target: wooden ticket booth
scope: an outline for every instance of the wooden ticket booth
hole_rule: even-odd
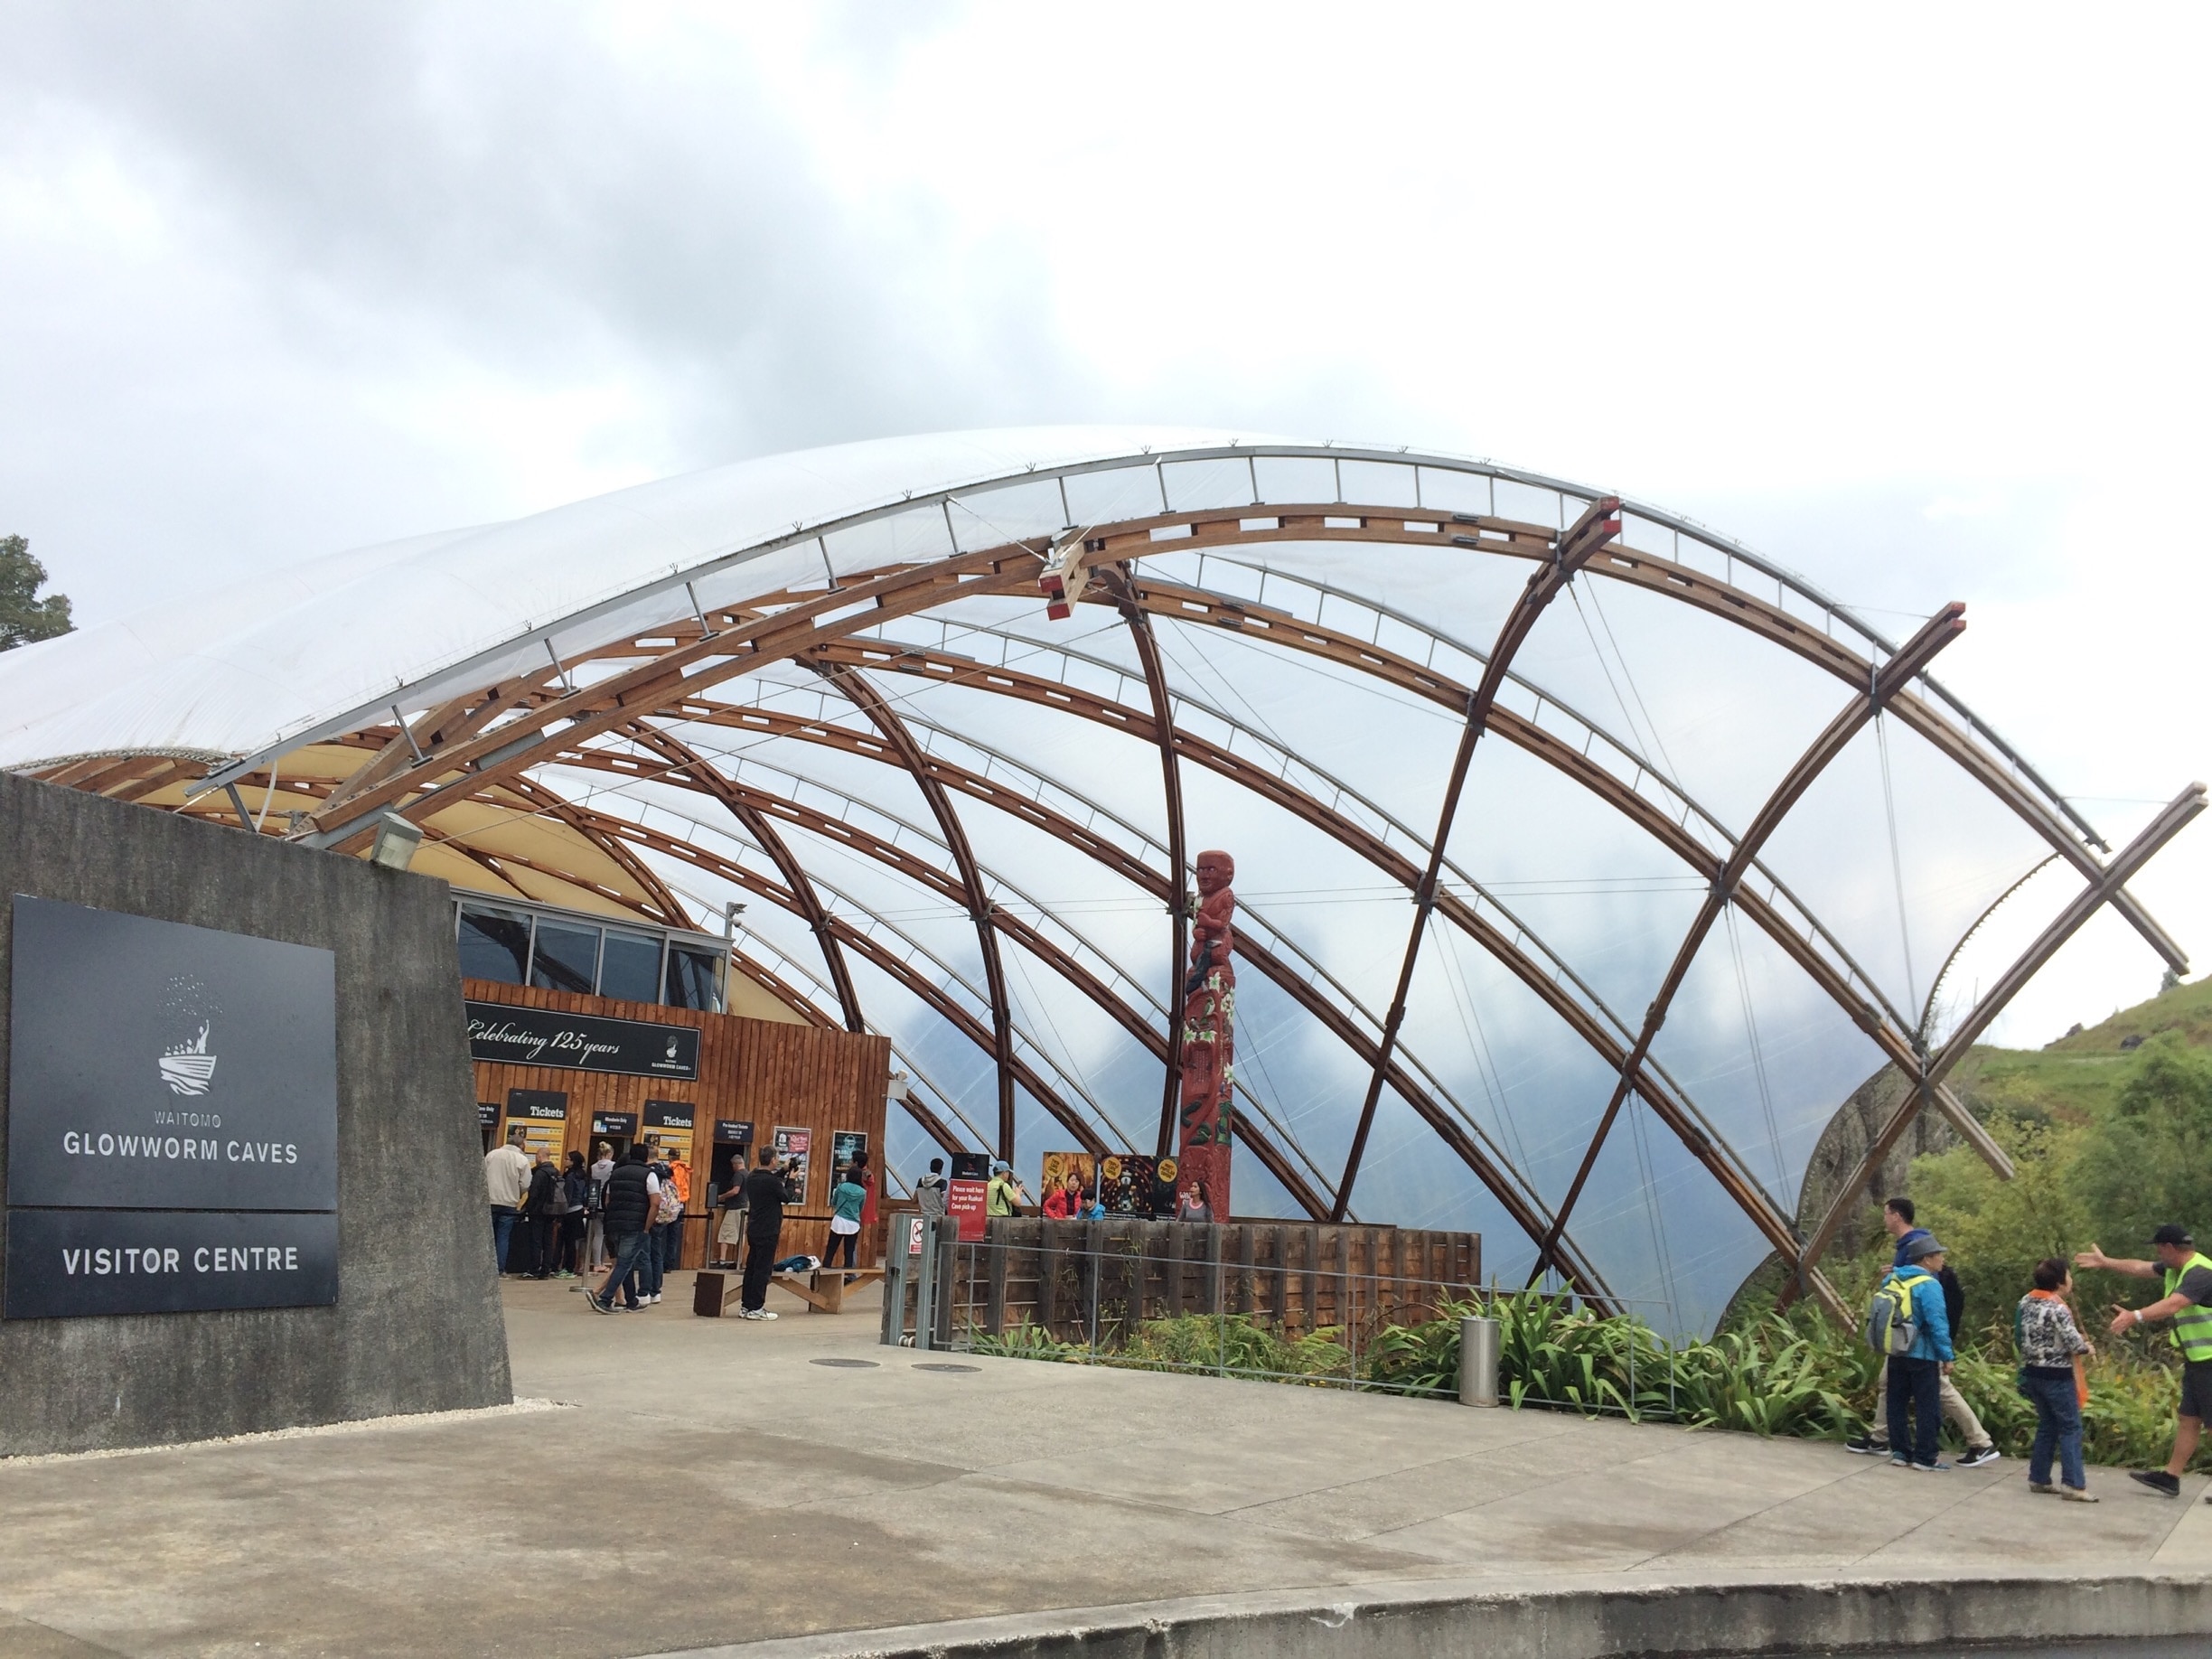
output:
[[[714,1223],[708,1195],[740,1173],[761,1144],[773,1145],[800,1162],[802,1199],[785,1212],[784,1254],[821,1254],[827,1242],[833,1158],[867,1149],[882,1194],[889,1040],[803,1024],[780,1005],[721,1011],[721,981],[690,967],[629,979],[630,989],[670,990],[669,1000],[652,1001],[555,988],[539,957],[554,948],[596,973],[613,953],[604,942],[594,955],[569,938],[591,921],[543,907],[491,906],[467,898],[458,907],[467,1021],[485,1148],[519,1129],[530,1150],[547,1149],[562,1164],[572,1148],[591,1159],[600,1141],[622,1154],[642,1140],[665,1158],[682,1158],[691,1176],[679,1267],[696,1268],[707,1261]],[[664,965],[683,952],[703,957],[712,939],[690,946],[686,936],[660,945]],[[871,1263],[881,1253],[880,1224],[861,1246]],[[632,933],[607,927],[606,939],[626,942]],[[595,985],[579,970],[569,982]],[[490,966],[499,978],[470,972]]]

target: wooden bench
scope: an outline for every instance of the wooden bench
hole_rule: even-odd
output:
[[[881,1269],[860,1270],[815,1270],[803,1277],[795,1273],[777,1273],[772,1280],[806,1302],[810,1312],[841,1314],[844,1296],[850,1286],[845,1281],[848,1279],[856,1285],[882,1280],[885,1272]]]
[[[807,1302],[810,1312],[841,1314],[848,1271],[815,1270],[806,1274],[775,1273],[771,1280]],[[699,1270],[695,1277],[693,1314],[701,1317],[718,1317],[736,1312],[742,1292],[742,1273],[719,1270]],[[882,1269],[851,1270],[849,1275],[855,1285],[882,1280],[885,1272]]]

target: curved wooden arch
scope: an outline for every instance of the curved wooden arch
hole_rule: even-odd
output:
[[[1389,1083],[1473,1172],[1531,1239],[1540,1244],[1551,1232],[1541,1202],[1520,1189],[1472,1134],[1393,1060],[1384,1067]],[[1004,911],[993,911],[991,923],[1109,1014],[1157,1057],[1165,1059],[1166,1043],[1154,1026],[1031,925]],[[951,903],[961,903],[965,889],[928,862],[852,821],[793,802],[782,802],[782,813],[793,822],[913,877]],[[1365,1063],[1373,1066],[1382,1056],[1379,1045],[1264,946],[1249,938],[1240,942],[1240,952]],[[1342,1214],[1334,1199],[1315,1191],[1282,1152],[1246,1120],[1239,1131],[1278,1180],[1317,1220]],[[1589,1261],[1566,1246],[1553,1250],[1566,1276],[1600,1300],[1612,1295]],[[586,749],[561,757],[565,766],[632,773],[603,754]],[[1165,879],[1139,863],[1133,879],[1157,897],[1168,892]],[[661,780],[688,786],[685,773],[670,772]],[[1032,802],[1032,814],[1058,817]],[[932,759],[950,775],[961,770]],[[727,788],[743,792],[746,786],[729,782]]]
[[[728,781],[673,736],[642,718],[620,729],[679,768],[697,772],[700,787],[718,800],[774,865],[798,904],[802,919],[818,940],[848,1032],[861,1032],[867,1025],[839,943],[811,880],[757,802],[726,785]]]
[[[965,906],[976,931],[989,998],[997,1057],[998,1131],[998,1158],[1010,1161],[1014,1155],[1015,1119],[1015,1082],[1011,1065],[1011,1023],[1008,992],[992,920],[993,907],[961,824],[943,789],[932,776],[919,749],[892,706],[861,670],[814,661],[811,666],[852,702],[886,739],[923,796],[937,823],[961,881]]]

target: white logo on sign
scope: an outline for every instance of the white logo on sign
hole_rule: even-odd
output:
[[[158,1065],[162,1078],[173,1092],[181,1096],[199,1096],[206,1093],[219,1058],[208,1050],[210,1026],[203,1022],[193,1042],[175,1045],[159,1055]]]

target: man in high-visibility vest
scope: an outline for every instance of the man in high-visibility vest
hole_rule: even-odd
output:
[[[2139,1311],[2116,1305],[2109,1328],[2115,1337],[2147,1322],[2172,1318],[2170,1340],[2184,1359],[2176,1434],[2170,1461],[2163,1471],[2131,1471],[2132,1478],[2168,1497],[2179,1496],[2179,1482],[2198,1446],[2204,1420],[2212,1416],[2212,1259],[2198,1252],[2189,1230],[2171,1223],[2159,1227],[2153,1235],[2155,1261],[2108,1259],[2095,1243],[2076,1257],[2076,1268],[2111,1270],[2139,1278],[2162,1277],[2164,1297]]]

